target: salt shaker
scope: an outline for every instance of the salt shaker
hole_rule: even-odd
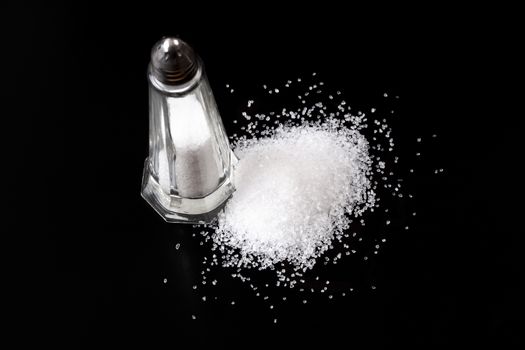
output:
[[[233,180],[233,167],[237,160],[230,147],[214,97],[205,73],[202,61],[190,46],[179,38],[162,38],[151,50],[151,59],[148,69],[149,95],[149,155],[145,161],[141,195],[167,222],[190,223],[203,223],[211,221],[234,191]]]

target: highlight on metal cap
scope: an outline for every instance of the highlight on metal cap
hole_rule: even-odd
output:
[[[199,66],[199,58],[191,47],[185,42],[178,38],[170,37],[164,37],[153,46],[151,53],[151,62],[152,72],[155,78],[161,82],[168,85],[181,85],[191,80],[197,73]]]

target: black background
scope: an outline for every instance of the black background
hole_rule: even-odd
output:
[[[477,343],[497,346],[523,344],[521,301],[523,294],[523,230],[517,224],[521,214],[519,192],[522,113],[508,107],[519,94],[510,82],[518,78],[510,63],[517,62],[514,19],[491,9],[386,9],[365,12],[339,7],[285,10],[280,6],[246,4],[214,11],[202,3],[186,7],[153,3],[117,8],[27,6],[18,10],[24,20],[7,28],[9,58],[17,62],[8,70],[23,87],[15,89],[14,103],[29,115],[22,127],[29,128],[30,141],[6,129],[31,161],[31,171],[15,163],[15,176],[26,181],[30,193],[18,207],[17,226],[26,243],[20,279],[25,280],[23,308],[15,321],[33,341],[71,344],[138,344],[224,348],[271,346],[361,346],[383,348],[394,346],[436,347]],[[328,86],[343,90],[348,103],[360,107],[396,108],[396,132],[401,160],[413,165],[416,150],[424,153],[409,184],[416,197],[415,203],[403,204],[400,210],[419,212],[409,231],[396,224],[379,256],[368,264],[348,263],[329,277],[344,288],[355,282],[356,293],[330,301],[319,297],[307,305],[290,302],[273,312],[243,284],[227,278],[216,292],[220,301],[203,303],[191,287],[198,280],[203,252],[187,226],[165,224],[139,195],[143,162],[147,152],[147,84],[145,72],[152,44],[164,35],[179,35],[193,46],[203,59],[228,132],[235,132],[231,116],[238,117],[248,88],[318,72]],[[416,148],[415,137],[428,138],[433,132],[439,135],[438,141]],[[391,105],[381,96],[384,92],[401,97]],[[224,87],[227,82],[238,91],[232,96]],[[433,168],[445,168],[444,175],[432,175]],[[173,248],[178,241],[183,244],[179,252]]]

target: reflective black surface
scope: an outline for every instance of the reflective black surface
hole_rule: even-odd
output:
[[[129,346],[143,341],[152,348],[161,343],[174,348],[239,348],[286,345],[294,348],[313,346],[373,347],[416,346],[421,348],[448,347],[459,343],[518,344],[524,340],[519,321],[524,319],[517,307],[523,296],[523,239],[517,221],[522,216],[517,192],[522,158],[512,154],[522,146],[517,134],[524,128],[520,112],[507,111],[507,102],[514,99],[513,90],[499,79],[512,76],[509,66],[496,60],[505,52],[507,35],[497,35],[483,22],[479,23],[466,12],[453,15],[411,17],[406,12],[368,15],[336,8],[305,14],[255,7],[243,16],[180,16],[175,2],[157,13],[154,4],[113,9],[75,8],[26,9],[28,35],[46,38],[34,45],[48,65],[38,71],[40,85],[31,105],[31,152],[38,173],[29,176],[33,197],[39,199],[39,211],[18,221],[23,231],[33,233],[28,286],[25,290],[28,311],[20,323],[40,342]],[[402,171],[415,201],[401,201],[395,206],[400,221],[388,232],[388,242],[377,256],[365,264],[362,259],[349,259],[336,267],[317,270],[341,290],[356,286],[355,293],[339,299],[311,298],[307,306],[297,302],[284,303],[273,311],[244,284],[218,270],[219,286],[205,294],[219,300],[202,302],[202,290],[191,289],[200,279],[200,262],[208,250],[192,237],[192,227],[166,224],[138,194],[148,139],[147,68],[151,46],[164,35],[178,35],[192,45],[204,61],[228,133],[236,132],[233,116],[239,117],[252,88],[272,81],[283,81],[317,71],[327,85],[343,91],[349,103],[359,109],[374,107],[386,112],[395,108],[397,118],[394,123]],[[414,209],[418,213],[407,232],[403,221]],[[400,96],[399,100],[383,99],[383,92]],[[416,175],[407,174],[408,164],[415,164]],[[433,175],[434,168],[445,168],[443,175]],[[229,84],[237,91],[231,95],[224,85]],[[435,132],[439,140],[426,143]],[[415,152],[423,153],[416,165]],[[416,137],[426,140],[417,146]]]

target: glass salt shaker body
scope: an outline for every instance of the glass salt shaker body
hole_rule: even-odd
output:
[[[149,155],[145,162],[142,186],[142,196],[166,221],[184,223],[202,223],[211,221],[234,191],[232,180],[233,167],[237,160],[230,147],[214,97],[205,73],[201,59],[196,55],[189,45],[179,39],[171,38],[163,38],[153,47],[148,71],[149,93]]]

